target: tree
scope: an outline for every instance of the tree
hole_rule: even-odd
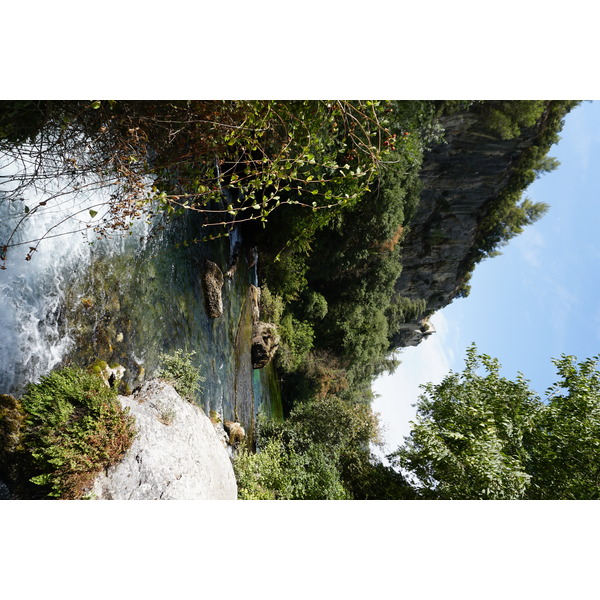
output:
[[[22,245],[15,234],[34,214],[55,209],[69,189],[110,189],[110,197],[86,211],[94,221],[81,227],[76,214],[64,217],[79,232],[91,228],[98,236],[114,232],[128,232],[132,219],[185,213],[188,209],[204,214],[204,235],[195,242],[225,234],[231,222],[267,222],[267,217],[282,205],[292,205],[327,221],[329,211],[357,202],[373,181],[383,161],[389,160],[394,138],[390,112],[394,103],[371,101],[0,101],[0,161],[11,163],[11,173],[0,177],[11,185],[2,202],[13,201],[22,213],[7,241],[1,239],[0,258],[12,247]],[[21,204],[24,191],[60,180],[60,185],[46,187],[44,198],[33,207]],[[34,240],[27,257],[31,257],[40,240]]]
[[[548,401],[537,417],[534,443],[530,445],[527,469],[531,475],[531,483],[526,497],[534,499],[600,499],[600,374],[597,369],[598,357],[590,358],[578,364],[575,357],[563,355],[560,359],[553,360],[561,379],[547,391]]]
[[[478,355],[473,344],[467,351],[466,366],[462,373],[451,373],[438,385],[426,384],[417,405],[417,420],[406,443],[391,456],[396,466],[409,474],[420,497],[438,499],[588,499],[600,497],[600,462],[597,457],[600,446],[600,375],[596,369],[597,358],[589,359],[578,365],[574,357],[566,356],[553,361],[561,378],[547,393],[548,397],[543,402],[529,387],[528,381],[519,373],[515,382],[499,376],[499,361],[486,355]]]
[[[281,423],[260,418],[258,432],[258,453],[250,453],[245,449],[235,457],[234,462],[240,499],[385,499],[414,497],[414,493],[400,474],[382,464],[371,454],[370,443],[378,443],[378,420],[368,404],[352,404],[334,396],[327,397],[297,404],[285,422]]]

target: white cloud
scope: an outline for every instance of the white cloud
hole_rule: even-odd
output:
[[[541,254],[545,245],[545,241],[543,236],[539,231],[532,227],[528,227],[513,242],[515,246],[519,251],[524,259],[531,267],[536,268],[541,265]]]
[[[394,374],[380,377],[373,383],[373,391],[379,395],[372,404],[374,411],[379,413],[386,444],[385,453],[391,452],[401,445],[410,432],[410,421],[415,419],[415,404],[422,391],[418,385],[430,382],[439,383],[453,366],[456,354],[452,341],[457,337],[450,332],[452,328],[442,313],[438,312],[431,319],[437,332],[417,346],[405,348],[398,356],[401,363]]]

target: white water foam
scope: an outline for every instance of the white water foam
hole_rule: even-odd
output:
[[[0,246],[9,243],[0,277],[0,393],[13,393],[29,381],[35,381],[58,365],[74,343],[66,327],[63,299],[65,291],[73,277],[82,277],[92,258],[92,243],[96,237],[92,229],[105,219],[111,190],[98,182],[61,178],[47,180],[43,187],[29,186],[19,198],[14,198],[15,181],[28,170],[29,165],[0,155]]]

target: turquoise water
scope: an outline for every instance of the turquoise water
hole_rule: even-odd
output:
[[[203,264],[206,259],[216,262],[224,273],[229,269],[239,236],[234,230],[231,237],[185,246],[183,242],[202,237],[203,216],[189,212],[168,222],[164,228],[135,223],[129,235],[98,240],[83,234],[71,234],[44,240],[29,262],[17,249],[10,249],[5,270],[0,271],[0,324],[3,334],[0,344],[0,393],[19,393],[28,381],[34,381],[54,368],[67,364],[87,365],[99,359],[126,367],[125,378],[132,388],[153,375],[160,363],[160,354],[180,349],[195,353],[193,360],[205,379],[202,392],[194,399],[209,414],[213,409],[225,419],[238,420],[251,432],[258,410],[275,417],[281,413],[274,369],[269,366],[257,373],[251,366],[251,314],[248,296],[250,283],[256,283],[256,267],[250,268],[242,250],[232,279],[226,278],[223,287],[223,315],[215,320],[206,315],[202,285]],[[95,205],[97,198],[69,198],[67,202],[63,196],[57,204],[49,203],[30,215],[19,233],[24,241],[39,237],[68,211],[87,216],[86,202]],[[25,198],[22,204],[3,201],[0,189],[0,245],[5,240],[24,213],[25,202],[33,207],[41,198]]]

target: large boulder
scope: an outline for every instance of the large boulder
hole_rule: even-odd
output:
[[[231,461],[210,420],[199,407],[181,398],[172,386],[160,380],[151,380],[143,385],[134,396],[118,396],[122,406],[127,407],[135,418],[137,433],[132,445],[121,462],[98,476],[89,492],[90,498],[103,499],[131,499],[135,500],[172,499],[178,500],[237,499],[237,487]]]
[[[205,262],[203,275],[202,279],[206,309],[207,313],[210,318],[217,318],[221,316],[223,312],[222,289],[224,278],[222,271],[217,264],[207,259]]]
[[[275,324],[259,321],[253,324],[252,335],[252,346],[251,350],[252,364],[254,369],[262,368],[272,360],[279,346],[280,340]]]

